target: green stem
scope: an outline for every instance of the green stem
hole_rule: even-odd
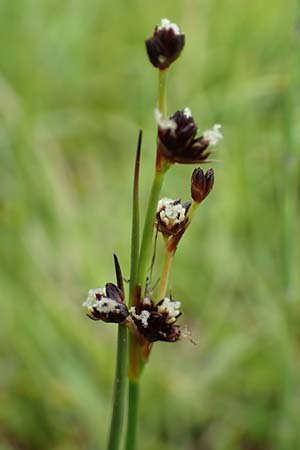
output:
[[[170,242],[166,242],[165,256],[160,281],[158,292],[158,302],[165,297],[167,289],[169,277],[174,255],[177,247],[183,235],[182,233],[178,238],[172,237]],[[200,203],[193,202],[189,210],[189,221],[187,226],[189,226],[191,222],[192,218],[196,211]]]
[[[166,248],[165,255],[160,282],[158,292],[158,298],[157,296],[158,301],[159,301],[165,297],[167,289],[169,276],[173,260],[174,252],[168,250],[167,246]]]
[[[138,414],[139,392],[139,382],[130,381],[129,384],[128,412],[127,434],[126,437],[125,450],[135,450],[136,445],[137,423]]]
[[[157,153],[156,168],[148,203],[138,261],[138,268],[136,265],[137,260],[138,238],[135,239],[139,227],[138,220],[138,175],[137,160],[139,165],[139,156],[136,160],[136,169],[133,196],[133,201],[134,207],[133,211],[132,234],[131,272],[130,291],[130,304],[134,303],[135,288],[140,289],[143,295],[146,279],[146,275],[151,255],[151,246],[153,237],[154,223],[157,204],[164,177],[169,165],[159,160]],[[130,336],[129,371],[129,390],[128,405],[127,428],[125,450],[134,450],[136,443],[136,437],[139,391],[139,378],[142,365],[139,346],[134,336]],[[159,83],[158,106],[159,111],[164,115],[165,113],[165,101],[166,71],[159,71]]]
[[[145,220],[139,260],[139,265],[137,278],[137,282],[142,288],[145,281],[147,268],[150,257],[152,239],[155,214],[158,200],[162,185],[164,176],[169,166],[168,164],[158,162],[157,158],[155,175],[154,177]],[[158,110],[164,115],[165,114],[166,94],[166,84],[167,70],[159,70]]]
[[[151,254],[151,247],[153,234],[155,213],[156,213],[157,204],[163,181],[166,169],[162,171],[156,171],[154,177],[147,210],[145,220],[143,234],[139,259],[139,265],[137,279],[137,283],[143,287],[145,282],[147,270]],[[143,295],[143,289],[142,292]]]
[[[159,80],[158,99],[158,108],[164,117],[166,113],[166,90],[167,74],[167,70],[159,70]]]
[[[107,450],[118,450],[120,446],[124,410],[124,406],[126,378],[126,366],[127,344],[127,328],[123,325],[118,325],[118,340],[116,364],[113,405],[113,409],[110,432],[108,441]]]

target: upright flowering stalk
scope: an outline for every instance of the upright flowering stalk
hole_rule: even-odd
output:
[[[127,404],[127,426],[125,438],[125,450],[135,450],[138,412],[139,390],[139,381],[144,365],[148,361],[152,347],[156,341],[173,343],[182,338],[180,323],[176,322],[182,314],[180,301],[174,300],[168,291],[168,280],[175,252],[181,240],[191,223],[196,210],[212,190],[214,183],[214,170],[209,168],[205,173],[201,167],[194,169],[191,179],[191,199],[185,202],[167,197],[158,200],[166,172],[175,164],[188,164],[197,165],[208,162],[214,146],[222,139],[221,125],[217,124],[211,129],[200,133],[189,108],[184,108],[167,117],[166,112],[166,74],[170,66],[180,55],[185,44],[185,37],[176,24],[166,19],[162,19],[161,23],[155,27],[153,34],[146,41],[146,49],[150,62],[158,71],[159,77],[158,102],[155,114],[157,129],[156,162],[152,186],[144,219],[144,225],[141,241],[139,235],[140,222],[139,201],[139,180],[142,133],[139,134],[134,171],[131,249],[131,264],[128,301],[126,305],[121,269],[115,256],[117,284],[107,283],[101,288],[91,289],[83,305],[87,308],[87,316],[92,320],[118,324],[119,329],[113,412],[107,450],[119,450],[123,428],[122,423],[125,400],[124,396],[127,329],[129,333],[129,346],[127,370],[129,382]],[[157,233],[162,235],[165,254],[162,264],[159,288],[153,292],[149,280],[149,268],[154,261],[154,250],[153,236],[155,228]]]

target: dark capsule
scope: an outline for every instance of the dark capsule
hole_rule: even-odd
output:
[[[214,184],[214,172],[212,168],[205,173],[201,168],[194,169],[191,179],[191,195],[193,199],[196,203],[201,203],[205,199],[212,189]]]

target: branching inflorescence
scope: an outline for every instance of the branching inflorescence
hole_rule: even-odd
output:
[[[191,199],[183,204],[180,199],[159,198],[165,174],[175,164],[195,164],[208,163],[212,150],[222,138],[221,125],[215,124],[212,129],[199,133],[190,109],[186,107],[167,117],[165,110],[165,94],[166,74],[169,67],[180,55],[185,43],[185,37],[177,25],[164,18],[161,23],[155,27],[153,35],[146,42],[146,48],[149,59],[153,66],[159,70],[159,81],[158,105],[154,112],[157,125],[157,144],[155,172],[144,222],[142,239],[139,238],[139,216],[138,197],[141,138],[140,133],[136,157],[133,192],[133,217],[131,255],[131,272],[128,303],[126,305],[120,265],[115,256],[115,262],[118,286],[107,282],[104,288],[91,289],[83,305],[88,309],[87,316],[96,321],[110,322],[119,324],[117,367],[113,413],[108,450],[118,450],[120,445],[124,404],[124,389],[117,384],[124,381],[126,374],[126,366],[129,379],[127,430],[125,445],[126,450],[135,449],[139,379],[144,365],[148,360],[154,341],[175,342],[181,338],[182,333],[177,321],[181,314],[181,302],[173,299],[168,290],[168,281],[174,255],[180,241],[192,221],[195,211],[212,190],[214,183],[214,170],[209,168],[205,173],[200,167],[194,169],[191,178]],[[154,242],[153,236],[155,228],[162,236],[165,249],[165,255],[158,288],[151,291],[148,280]],[[129,345],[128,360],[126,365],[126,333],[129,330]]]

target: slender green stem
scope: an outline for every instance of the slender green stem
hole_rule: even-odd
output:
[[[143,234],[139,259],[139,266],[138,270],[137,283],[143,287],[145,282],[146,274],[148,266],[150,260],[152,239],[153,236],[154,222],[157,205],[158,200],[162,185],[165,173],[165,170],[160,172],[156,172],[154,177],[147,210],[145,220]]]
[[[136,238],[139,226],[138,221],[138,175],[139,159],[137,155],[133,199],[134,206],[133,211],[132,234],[133,243],[132,241],[131,266],[130,299],[131,305],[132,303],[136,288],[140,289],[143,295],[144,288],[146,280],[146,275],[151,255],[151,247],[153,236],[154,223],[157,204],[163,181],[166,172],[169,166],[161,161],[158,162],[158,155],[157,153],[156,169],[148,203],[139,255],[137,260],[138,244],[138,238]],[[127,428],[125,450],[134,450],[136,443],[136,437],[139,393],[139,379],[141,368],[143,366],[139,351],[139,345],[136,341],[135,337],[131,336],[130,340],[129,367],[129,390],[128,405]],[[158,106],[159,111],[164,115],[165,109],[166,71],[159,71],[159,83]],[[138,267],[135,265],[138,259]]]
[[[158,301],[164,298],[166,294],[168,284],[169,276],[173,260],[174,253],[173,251],[169,251],[167,247],[166,248],[164,260],[160,281],[158,292],[158,298],[157,296]]]
[[[163,181],[164,176],[169,166],[166,164],[161,164],[159,170],[157,167],[154,177],[148,205],[148,207],[145,219],[143,234],[139,259],[139,265],[137,279],[137,284],[141,284],[142,288],[145,281],[147,266],[149,262],[152,242],[154,221],[157,204]],[[164,116],[166,108],[165,106],[166,102],[166,84],[167,70],[159,70],[158,109]]]
[[[159,70],[159,80],[158,99],[158,108],[159,110],[162,114],[164,117],[166,114],[166,90],[167,74],[167,70]]]
[[[135,450],[136,445],[137,423],[138,414],[139,394],[139,382],[130,381],[129,384],[128,412],[127,434],[126,437],[125,450]]]
[[[178,238],[174,237],[170,242],[166,242],[165,256],[164,259],[158,292],[158,301],[165,297],[168,285],[169,276],[173,260],[174,255],[177,247],[183,235],[182,233]],[[196,211],[200,203],[193,202],[189,210],[189,221],[188,226],[190,225],[192,218]]]
[[[114,387],[113,410],[107,450],[119,450],[121,438],[124,412],[124,407],[126,379],[126,375],[127,335],[127,328],[123,325],[118,325],[118,341],[117,350],[116,367]]]

